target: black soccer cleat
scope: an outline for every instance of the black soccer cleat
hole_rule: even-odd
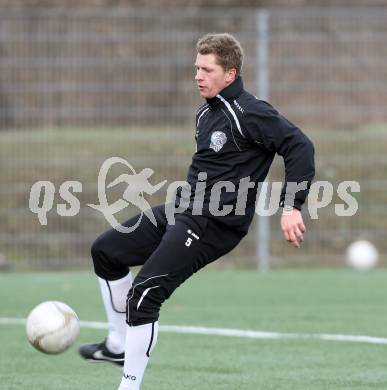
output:
[[[124,363],[124,352],[122,353],[116,354],[109,351],[106,345],[106,340],[101,343],[97,344],[85,344],[80,346],[79,351],[80,355],[85,359],[91,361],[105,361],[113,363],[123,367]]]

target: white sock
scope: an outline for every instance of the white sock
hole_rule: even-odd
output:
[[[126,332],[126,304],[127,296],[132,284],[132,277],[130,272],[125,277],[114,281],[108,281],[98,277],[105,309],[109,325],[109,330],[106,342],[107,348],[114,353],[121,353],[124,351]]]
[[[158,322],[137,326],[127,326],[125,349],[125,355],[124,372],[121,383],[118,390],[139,390],[150,355],[157,341],[158,329]]]

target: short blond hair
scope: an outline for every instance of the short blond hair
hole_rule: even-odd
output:
[[[217,57],[217,63],[226,71],[235,68],[237,72],[237,76],[242,73],[243,57],[243,50],[238,40],[230,34],[226,33],[219,34],[207,34],[199,39],[196,45],[197,53],[204,55],[213,54]]]

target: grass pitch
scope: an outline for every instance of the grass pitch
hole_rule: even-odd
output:
[[[278,271],[262,274],[252,271],[218,271],[210,268],[196,275],[178,290],[162,308],[160,324],[232,328],[303,334],[347,334],[387,337],[387,272],[383,270],[364,273],[348,271]],[[296,338],[292,339],[262,340],[234,337],[161,333],[144,379],[142,389],[172,390],[179,389],[221,390],[225,389],[264,390],[387,389],[387,345]],[[83,328],[76,345],[62,355],[51,356],[35,351],[26,340],[23,325],[0,325],[0,390],[7,390],[71,390],[117,389],[121,375],[120,369],[103,363],[93,364],[84,361],[76,354],[79,343],[103,340],[106,331]],[[43,300],[62,300],[74,308],[82,321],[104,321],[104,314],[96,281],[91,273],[14,273],[0,275],[0,293],[2,298],[0,317],[25,318],[32,307]]]

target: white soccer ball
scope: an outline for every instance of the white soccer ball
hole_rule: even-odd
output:
[[[378,261],[379,255],[378,251],[374,245],[370,242],[365,240],[361,240],[353,242],[349,245],[346,252],[348,265],[356,269],[361,270],[367,270],[375,267]]]
[[[80,332],[80,325],[79,320],[75,312],[67,304],[57,301],[46,301],[36,306],[30,313],[27,318],[26,327],[26,331],[29,342],[39,351],[49,354],[57,354],[63,352],[71,346],[77,338]]]

